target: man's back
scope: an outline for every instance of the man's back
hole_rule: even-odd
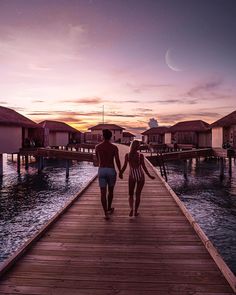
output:
[[[96,146],[96,153],[99,163],[99,167],[115,168],[114,167],[114,159],[116,154],[118,154],[118,148],[113,144],[108,141],[104,141]]]

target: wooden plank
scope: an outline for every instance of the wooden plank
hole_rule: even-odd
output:
[[[61,214],[49,229],[43,231],[37,243],[31,243],[26,253],[18,262],[14,261],[15,266],[1,277],[0,284],[0,294],[119,294],[123,295],[138,294],[189,294],[233,294],[232,290],[211,257],[195,231],[200,232],[195,222],[189,223],[169,189],[157,175],[157,179],[153,181],[147,179],[142,196],[140,208],[140,216],[133,218],[128,218],[128,189],[127,185],[128,173],[126,172],[123,180],[118,179],[113,203],[116,210],[109,221],[104,221],[97,180],[93,181],[78,199],[74,201],[73,205]],[[126,147],[120,147],[120,153],[123,159]],[[154,169],[146,162],[151,173],[156,173]]]

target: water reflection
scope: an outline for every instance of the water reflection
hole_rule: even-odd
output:
[[[70,162],[70,177],[66,180],[65,169],[65,162],[53,160],[46,161],[44,170],[38,174],[37,166],[35,162],[30,163],[28,171],[21,167],[21,174],[17,174],[17,167],[16,162],[9,161],[4,154],[4,175],[1,180],[0,199],[0,261],[3,261],[26,241],[36,232],[72,197],[96,174],[97,168],[90,163],[84,162],[78,163],[75,161]]]
[[[228,161],[225,161],[224,177],[220,180],[220,163],[216,159],[200,160],[193,159],[192,161],[188,161],[188,176],[186,180],[183,175],[183,161],[168,162],[168,182],[183,202],[207,235],[209,237],[233,272],[236,273],[236,180],[235,161],[232,162],[232,176],[230,177],[228,170],[229,168]]]

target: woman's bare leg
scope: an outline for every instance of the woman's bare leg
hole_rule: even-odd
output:
[[[130,176],[129,178],[129,201],[130,211],[129,215],[130,217],[133,216],[133,209],[134,197],[133,199],[134,194],[135,182]]]
[[[144,179],[142,180],[137,182],[136,194],[135,207],[135,214],[133,215],[138,216],[138,209],[140,204],[140,200],[141,194],[145,181]]]

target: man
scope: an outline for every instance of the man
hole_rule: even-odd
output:
[[[101,201],[105,215],[105,219],[109,219],[109,214],[112,214],[114,210],[111,206],[112,204],[114,187],[116,182],[116,175],[117,175],[114,164],[114,159],[115,159],[117,167],[120,173],[121,167],[118,149],[115,145],[110,142],[112,136],[112,132],[108,129],[103,129],[103,135],[104,141],[96,146],[95,150],[98,161],[99,170],[98,171],[99,184],[101,192]],[[107,187],[108,189],[108,197],[107,194]]]

